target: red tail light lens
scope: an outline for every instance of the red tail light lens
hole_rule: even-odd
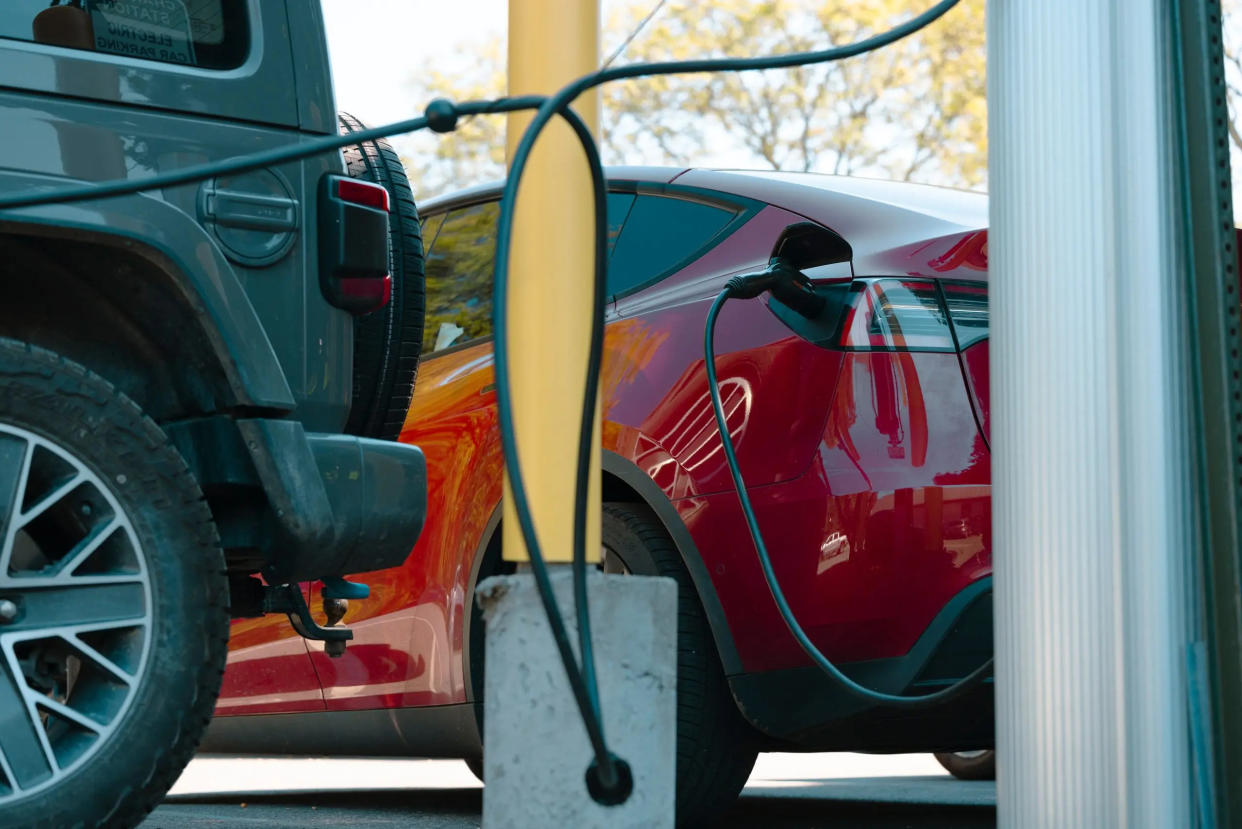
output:
[[[858,350],[881,350],[954,351],[954,340],[948,317],[935,282],[905,279],[877,279],[855,282],[851,287],[854,295],[845,316],[839,342],[842,347]]]
[[[341,280],[339,288],[341,296],[351,303],[351,307],[355,307],[365,312],[378,309],[384,306],[391,300],[392,290],[392,280],[390,275],[386,275],[381,278],[358,278]]]
[[[389,195],[387,190],[381,185],[355,179],[341,178],[337,180],[338,190],[338,196],[345,201],[389,212]]]

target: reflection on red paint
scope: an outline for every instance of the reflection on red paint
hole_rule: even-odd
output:
[[[985,229],[964,234],[950,245],[949,249],[939,256],[935,256],[928,260],[928,266],[934,271],[942,273],[962,268],[985,272],[988,264],[988,235]]]
[[[216,714],[250,714],[322,710],[324,706],[319,680],[314,671],[304,640],[294,634],[284,616],[269,616],[235,621],[232,626],[227,666],[216,708]]]

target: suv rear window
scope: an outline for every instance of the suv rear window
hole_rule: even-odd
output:
[[[4,0],[0,7],[0,37],[154,61],[214,69],[228,69],[241,65],[250,49],[245,0],[55,0],[49,5],[48,0]]]

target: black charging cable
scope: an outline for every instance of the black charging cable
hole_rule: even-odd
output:
[[[525,96],[459,104],[441,100],[433,101],[421,117],[358,131],[347,136],[328,136],[303,143],[139,179],[43,189],[0,198],[0,210],[111,197],[175,186],[304,159],[359,142],[429,128],[441,133],[453,130],[459,117],[536,110],[514,154],[504,188],[497,233],[493,312],[498,418],[514,506],[543,605],[595,755],[586,777],[589,791],[601,803],[623,803],[633,786],[628,766],[609,751],[604,738],[590,635],[586,588],[585,516],[589,489],[588,470],[602,353],[604,288],[606,273],[606,184],[593,139],[570,105],[584,92],[609,81],[658,75],[775,69],[833,61],[876,50],[924,28],[951,9],[959,0],[942,0],[928,10],[890,30],[852,44],[816,51],[755,58],[722,58],[637,64],[606,68],[573,81],[551,96]],[[507,280],[516,192],[537,137],[555,116],[567,120],[582,144],[592,175],[595,197],[595,293],[575,483],[573,570],[581,665],[573,657],[564,623],[551,587],[526,492],[515,437],[508,359],[507,324]],[[848,680],[825,659],[829,676]],[[887,695],[895,705],[911,699]],[[709,360],[709,373],[715,390],[714,369]],[[721,433],[728,451],[731,447],[726,431]],[[709,317],[709,340],[716,319]],[[739,496],[746,499],[738,473]]]

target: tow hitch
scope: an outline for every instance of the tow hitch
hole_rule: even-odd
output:
[[[257,616],[269,613],[285,613],[297,633],[307,639],[325,642],[325,653],[330,657],[338,657],[344,654],[348,641],[353,638],[353,631],[338,624],[348,612],[348,599],[363,599],[369,597],[369,588],[365,585],[351,582],[339,577],[323,578],[322,596],[328,621],[323,627],[312,618],[309,608],[298,584],[264,585],[256,579],[235,580],[232,585],[233,617]]]

